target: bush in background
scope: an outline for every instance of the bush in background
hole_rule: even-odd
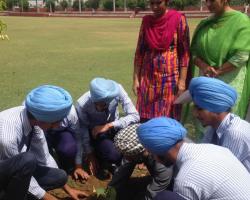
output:
[[[113,0],[104,0],[103,2],[103,6],[104,10],[112,11],[113,9]],[[117,8],[117,5],[116,6]]]
[[[127,5],[128,8],[132,10],[135,9],[135,8],[137,4],[138,3],[134,0],[128,0]]]
[[[230,5],[236,5],[241,6],[245,4],[243,3],[250,3],[250,0],[231,0],[230,3]]]
[[[65,12],[66,10],[69,6],[69,2],[66,0],[62,0],[60,3],[60,5]]]
[[[55,0],[47,0],[45,6],[49,12],[55,12]]]
[[[200,0],[173,0],[169,2],[169,6],[173,7],[178,10],[184,10],[184,8],[188,6],[192,6],[200,4]]]
[[[147,5],[145,0],[138,0],[137,2],[137,6],[135,7],[142,8],[140,9],[144,10],[146,9],[146,5]]]
[[[6,10],[7,7],[6,2],[5,0],[0,0],[0,11]]]
[[[128,0],[127,5],[128,8],[132,10],[136,9],[134,8],[139,8],[143,10],[145,10],[147,6],[147,4],[146,0]]]
[[[79,0],[74,0],[73,3],[72,7],[74,11],[75,9],[75,11],[79,10]],[[81,9],[82,11],[84,7],[84,3],[83,0],[80,0],[81,4]]]
[[[99,8],[99,6],[100,0],[89,0],[85,2],[85,6],[88,8],[91,8],[97,10],[95,9]]]
[[[7,9],[12,10],[14,6],[17,6],[18,4],[18,0],[6,0],[6,3]]]
[[[22,9],[22,11],[28,11],[29,9],[29,4],[28,0],[20,0],[20,2],[21,6],[20,6]]]

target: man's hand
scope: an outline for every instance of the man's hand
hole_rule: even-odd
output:
[[[86,192],[78,190],[72,188],[67,185],[64,185],[64,190],[70,195],[73,200],[80,200],[80,198],[88,197],[90,195],[86,193]]]
[[[73,175],[74,177],[74,179],[82,181],[80,180],[88,180],[89,176],[89,174],[85,171],[83,170],[81,166],[77,166],[75,170]]]
[[[97,160],[94,154],[95,153],[91,153],[87,155],[87,164],[88,164],[91,175],[96,175],[98,171],[99,167],[98,161]]]
[[[42,199],[43,200],[59,200],[57,198],[53,196],[46,192]]]
[[[203,70],[203,72],[204,76],[211,77],[217,77],[218,76],[218,72],[217,71],[214,67],[209,66],[207,67]]]
[[[112,123],[108,123],[104,125],[99,125],[94,127],[92,130],[92,135],[95,140],[99,134],[106,132],[112,127],[113,127]]]

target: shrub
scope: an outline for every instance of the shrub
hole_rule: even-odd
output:
[[[176,8],[178,10],[182,10],[187,6],[194,5],[198,5],[200,2],[200,0],[173,0],[169,2],[169,6]]]
[[[29,4],[28,0],[19,0],[22,1],[23,11],[28,11],[29,9]]]
[[[45,5],[48,11],[51,12],[55,12],[55,0],[47,0]]]
[[[9,10],[12,10],[14,6],[18,5],[18,0],[6,0],[6,5]]]
[[[250,3],[250,0],[231,0],[230,3],[230,5],[244,5],[244,3]]]
[[[103,8],[106,10],[112,11],[113,9],[113,0],[104,0],[103,4]]]
[[[136,5],[137,7],[137,2],[134,0],[128,0],[127,5],[128,8],[131,9],[135,9]]]
[[[85,2],[85,4],[87,8],[91,8],[95,9],[99,8],[99,6],[100,0],[89,0]]]
[[[134,8],[145,10],[145,9],[147,5],[146,0],[128,0],[127,7],[130,9],[136,9]]]
[[[5,0],[0,0],[0,11],[6,10],[7,7],[6,2]]]
[[[79,0],[75,0],[74,2],[73,0],[73,5],[72,6],[75,11],[78,10],[79,10]],[[84,3],[83,0],[80,0],[81,4],[81,11],[84,7]]]
[[[137,2],[137,6],[135,7],[142,8],[140,9],[145,10],[146,6],[146,4],[145,0],[138,0]]]
[[[60,5],[64,11],[65,10],[68,8],[69,4],[67,0],[62,0],[60,3]]]
[[[116,8],[124,8],[124,0],[116,0]]]

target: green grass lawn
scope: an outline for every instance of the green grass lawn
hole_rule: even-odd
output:
[[[0,41],[0,91],[1,97],[0,106],[0,110],[19,105],[24,99],[28,91],[39,85],[46,84],[53,84],[61,86],[68,90],[72,95],[75,100],[85,92],[88,88],[89,81],[94,77],[100,76],[116,80],[123,85],[133,99],[135,99],[131,92],[133,63],[133,57],[136,45],[140,23],[141,19],[95,19],[73,18],[42,18],[20,17],[1,17],[1,20],[8,24],[8,28],[7,33],[10,37],[10,41]],[[192,33],[199,20],[189,19],[190,29]]]

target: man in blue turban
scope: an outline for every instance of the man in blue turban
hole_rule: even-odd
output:
[[[215,78],[203,77],[198,77],[192,79],[189,86],[189,90],[187,91],[176,100],[177,103],[183,103],[188,95],[189,94],[194,103],[194,116],[201,122],[203,126],[208,126],[204,134],[203,143],[211,143],[229,148],[232,152],[243,164],[248,170],[250,173],[250,124],[246,121],[242,119],[238,116],[229,112],[234,105],[237,99],[237,95],[236,90],[229,85],[220,80]]]
[[[62,88],[56,86],[50,85],[45,85],[38,87],[31,91],[27,96],[25,101],[25,105],[28,111],[37,121],[50,123],[50,124],[58,122],[64,118],[65,117],[66,117],[70,110],[72,105],[72,98],[70,94],[65,90]]]
[[[78,144],[76,162],[75,176],[85,178],[82,176],[83,172],[82,165],[83,155],[87,156],[87,160],[89,164],[90,170],[93,174],[96,174],[98,166],[96,156],[103,161],[99,163],[105,163],[108,168],[111,166],[119,165],[122,157],[120,153],[115,149],[113,142],[113,138],[118,130],[126,127],[131,124],[139,122],[139,115],[136,109],[124,88],[118,83],[112,80],[98,77],[93,79],[90,83],[90,89],[77,100],[76,107],[80,122],[81,131],[77,138],[77,142]],[[121,105],[124,113],[123,117],[119,117],[119,105]],[[94,155],[94,148],[96,153]]]
[[[172,165],[176,165],[178,172],[174,180],[173,193],[170,197],[168,192],[160,192],[155,199],[171,199],[175,200],[180,199],[180,196],[185,199],[200,199],[204,200],[217,199],[225,199],[232,200],[237,199],[248,200],[250,193],[250,174],[238,159],[226,148],[210,144],[201,144],[187,143],[183,140],[186,134],[186,130],[180,123],[173,119],[164,117],[152,119],[138,127],[137,132],[141,144],[150,152],[154,155],[156,160],[157,160],[166,166]]]
[[[159,155],[163,155],[170,149],[179,141],[183,140],[186,135],[186,129],[177,121],[173,119],[164,117],[159,117],[161,118],[156,118],[151,120],[146,123],[142,124],[137,130],[138,135],[141,142],[145,148],[154,154]]]
[[[64,169],[67,173],[71,173],[74,168],[76,152],[76,148],[75,133],[74,129],[77,131],[79,126],[79,122],[77,114],[75,108],[72,104],[72,99],[69,93],[65,90],[59,87],[54,86],[50,85],[44,85],[34,89],[28,94],[24,103],[27,109],[32,116],[36,119],[43,122],[52,122],[57,125],[46,129],[46,138],[50,152],[53,152],[52,156],[56,157],[56,159],[60,168]],[[88,177],[86,173],[86,178]]]
[[[67,180],[67,176],[65,172],[57,167],[57,164],[49,153],[45,137],[44,132],[52,128],[57,128],[61,120],[67,116],[72,106],[72,99],[69,93],[62,88],[50,85],[43,85],[32,90],[27,96],[25,100],[25,106],[15,107],[1,112],[0,115],[0,166],[0,190],[5,190],[7,199],[24,199],[28,190],[33,199],[56,199],[45,191],[57,188],[62,187],[75,199],[79,196],[86,196],[86,193],[73,189],[66,184]]]

